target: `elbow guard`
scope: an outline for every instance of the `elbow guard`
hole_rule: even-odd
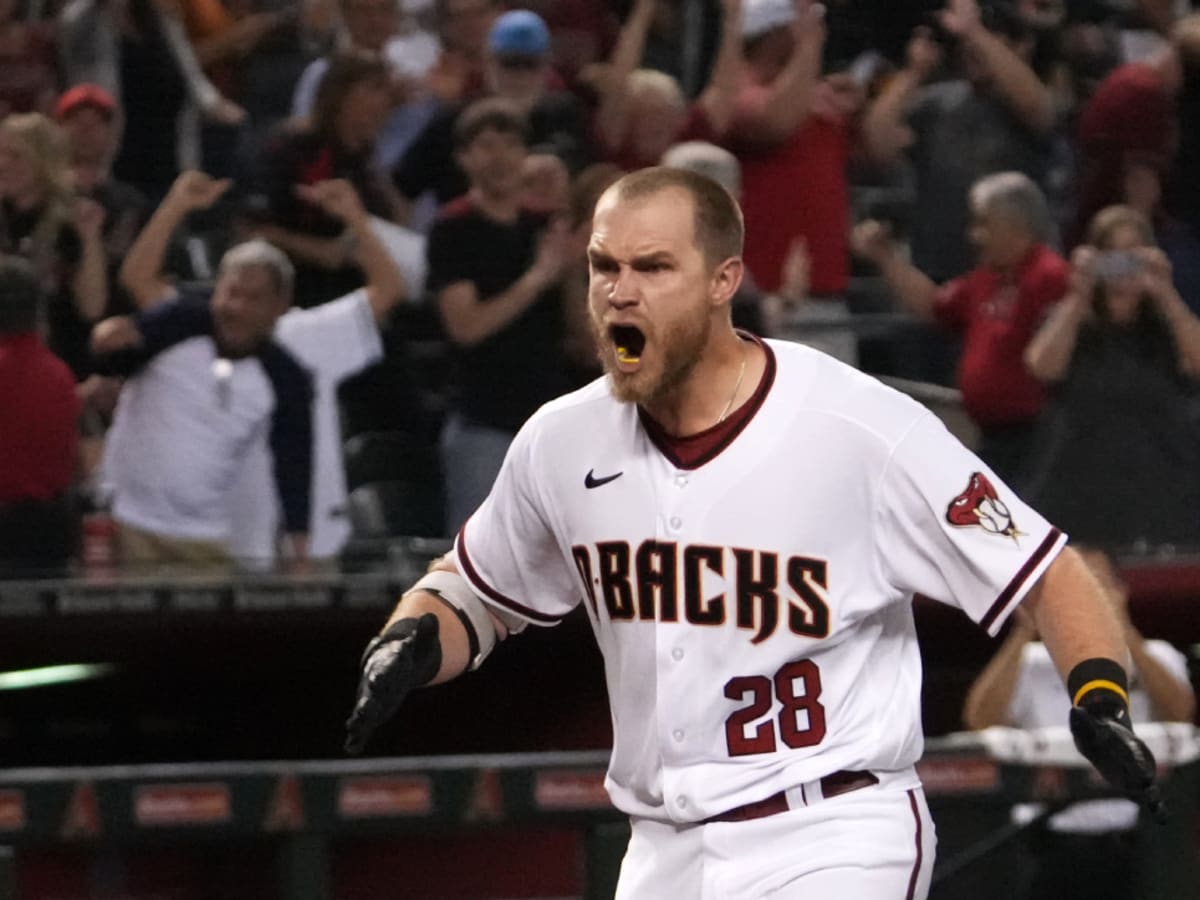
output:
[[[491,613],[459,573],[437,570],[425,574],[407,593],[422,591],[434,595],[452,610],[463,625],[469,641],[469,670],[475,670],[481,665],[496,645],[498,637]]]

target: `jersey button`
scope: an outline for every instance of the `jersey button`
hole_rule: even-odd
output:
[[[677,742],[683,741],[685,735],[684,731],[677,729],[672,732],[673,739]]]
[[[679,488],[685,487],[688,483],[688,478],[685,474],[680,474],[676,476],[675,481],[676,486],[681,487]]]
[[[671,651],[671,655],[674,660],[679,661],[684,657],[684,653],[683,649],[676,647]]]
[[[672,530],[678,531],[682,525],[682,519],[676,515],[669,520],[669,524]]]
[[[685,796],[681,796],[677,798],[677,806],[681,809],[686,809],[689,804],[689,799]]]

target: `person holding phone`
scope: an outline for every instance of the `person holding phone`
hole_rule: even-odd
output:
[[[1029,343],[1024,359],[1030,374],[1048,386],[1049,398],[1035,441],[1035,461],[1025,494],[1080,541],[1112,547],[1139,543],[1196,545],[1200,538],[1200,433],[1190,410],[1200,372],[1200,321],[1187,307],[1172,282],[1170,264],[1155,243],[1150,221],[1129,206],[1112,206],[1100,211],[1091,221],[1087,241],[1072,254],[1071,288]]]

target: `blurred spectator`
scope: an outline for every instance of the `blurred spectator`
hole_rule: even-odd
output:
[[[804,307],[808,288],[808,257],[803,240],[797,240],[790,258],[784,265],[784,275],[778,293],[765,295],[755,282],[751,273],[746,272],[731,304],[732,319],[734,326],[762,336],[770,336],[779,325],[786,307],[791,314]],[[693,141],[679,144],[669,149],[663,156],[661,164],[668,167],[688,170],[709,178],[719,184],[737,200],[741,195],[741,169],[738,160],[728,151],[707,142]],[[821,333],[804,335],[796,338],[821,349]]]
[[[969,237],[978,249],[978,268],[941,286],[907,260],[896,250],[887,227],[876,221],[864,221],[854,231],[855,251],[877,265],[902,307],[919,318],[939,323],[962,337],[963,346],[957,378],[965,410],[980,428],[982,440],[976,452],[1005,482],[1020,484],[1019,475],[1028,455],[1035,422],[1043,401],[1042,384],[1026,371],[1022,354],[1048,309],[1066,293],[1069,265],[1044,243],[1050,217],[1041,191],[1022,173],[1010,172],[988,176],[975,183],[969,195],[973,220]]]
[[[729,126],[737,93],[742,61],[742,0],[726,0],[722,3],[720,45],[710,78],[696,100],[689,105],[677,80],[664,72],[639,67],[644,55],[647,36],[659,4],[656,0],[636,0],[606,67],[594,67],[593,86],[599,96],[594,126],[600,149],[607,158],[628,171],[656,164],[672,144],[690,139],[711,139],[723,134]]]
[[[1195,173],[1200,167],[1200,15],[1191,15],[1180,21],[1173,32],[1173,45],[1177,47],[1182,71],[1182,85],[1177,100],[1176,110],[1180,125],[1180,138],[1173,169],[1169,177],[1167,193],[1170,211],[1189,226],[1195,234],[1200,234],[1200,187],[1196,185]]]
[[[589,155],[587,131],[583,109],[573,95],[551,87],[558,80],[550,66],[550,36],[541,18],[526,10],[514,10],[497,17],[489,32],[484,67],[484,94],[502,98],[510,102],[526,117],[530,147],[560,156],[573,172],[587,162]],[[455,123],[463,107],[447,106],[439,111],[406,153],[395,173],[395,185],[411,203],[431,191],[440,205],[462,195],[469,188],[467,175],[458,163],[454,135]]]
[[[728,133],[722,141],[741,161],[746,234],[745,264],[763,291],[776,294],[783,284],[785,265],[799,252],[800,238],[810,261],[809,288],[814,302],[805,308],[805,315],[821,321],[824,349],[845,362],[857,361],[857,340],[848,326],[849,312],[844,295],[848,286],[850,206],[848,171],[854,147],[855,120],[865,97],[859,79],[845,71],[821,77],[822,56],[826,39],[823,7],[804,0],[748,0],[742,22],[745,73]]]
[[[477,98],[484,89],[484,62],[486,57],[488,36],[495,20],[504,10],[498,0],[433,0],[438,36],[442,47],[440,56],[429,74],[429,84],[432,91],[442,104],[452,106],[461,104]]]
[[[958,276],[971,267],[972,252],[967,237],[970,210],[966,201],[971,184],[996,171],[1019,171],[1040,183],[1050,159],[1050,133],[1055,123],[1054,99],[1030,66],[1033,37],[1015,14],[999,5],[987,7],[993,16],[985,23],[974,0],[951,0],[937,21],[959,51],[965,77],[921,86],[940,64],[944,52],[928,28],[917,29],[907,48],[907,66],[892,79],[877,103],[864,115],[863,128],[872,157],[883,164],[899,159],[906,148],[913,163],[918,209],[912,223],[912,256],[914,264],[937,282]]]
[[[1087,224],[1099,209],[1120,201],[1128,166],[1136,162],[1153,165],[1163,172],[1168,171],[1180,138],[1176,102],[1183,88],[1185,71],[1200,71],[1200,15],[1192,15],[1180,20],[1173,28],[1171,41],[1147,61],[1127,64],[1116,69],[1103,80],[1080,114],[1078,139],[1079,173],[1079,200],[1072,244],[1082,237]],[[1186,181],[1194,180],[1191,172]]]
[[[18,18],[19,0],[0,0],[0,119],[11,113],[41,112],[48,114],[51,110],[57,90],[58,77],[55,38],[52,24],[22,21]]]
[[[1031,828],[1023,843],[1023,857],[1012,886],[1012,895],[1032,900],[1121,900],[1142,895],[1138,869],[1140,860],[1137,804],[1127,799],[1100,799],[1075,802],[1041,822],[1033,821],[1044,812],[1043,804],[1024,804],[1013,809],[1014,822]],[[1006,639],[972,685],[962,713],[966,726],[974,731],[997,726],[1033,729],[1060,727],[1071,703],[1057,670],[1029,615],[1018,607]],[[1079,547],[1081,554],[1103,589],[1102,594],[1120,615],[1131,657],[1129,708],[1132,722],[1192,722],[1196,700],[1189,679],[1186,657],[1166,641],[1145,639],[1128,618],[1128,587],[1122,582],[1110,557],[1100,550]]]
[[[79,379],[88,373],[87,335],[91,324],[105,312],[108,290],[107,265],[102,239],[103,211],[96,203],[74,195],[66,139],[58,125],[39,113],[14,114],[0,121],[0,252],[17,255],[31,261],[46,305],[42,315],[51,350],[66,361]]]
[[[306,200],[296,191],[298,187],[338,178],[350,182],[370,214],[391,221],[397,213],[394,193],[387,179],[372,161],[375,144],[390,105],[388,70],[379,57],[361,52],[342,53],[331,61],[320,84],[310,121],[292,123],[279,131],[245,188],[255,202],[263,204],[259,234],[288,253],[298,267],[296,303],[304,309],[347,293],[362,285],[362,273],[351,261],[351,245],[344,238],[345,224]]]
[[[527,153],[525,120],[514,103],[494,97],[469,106],[456,123],[457,160],[469,177],[470,192],[445,208],[432,229],[429,241],[429,288],[435,293],[445,332],[457,351],[460,383],[442,432],[441,445],[447,499],[446,526],[453,534],[489,492],[513,436],[532,412],[568,387],[564,357],[565,328],[561,284],[575,244],[565,222],[547,223],[545,218],[521,209],[523,163]]]
[[[75,192],[97,203],[104,211],[102,235],[110,275],[115,276],[115,270],[128,251],[149,212],[146,198],[134,187],[118,180],[112,175],[111,166],[119,145],[121,115],[112,96],[98,85],[80,84],[63,93],[55,104],[55,115],[67,138]],[[122,311],[112,309],[118,288],[113,277],[109,279],[109,312]]]
[[[1157,243],[1166,255],[1172,266],[1172,279],[1180,295],[1194,312],[1200,311],[1200,232],[1171,213],[1166,207],[1163,182],[1165,175],[1161,163],[1152,159],[1130,156],[1122,166],[1117,193],[1119,205],[1129,206],[1144,216],[1152,225]]]
[[[178,566],[222,571],[230,565],[230,511],[241,470],[264,433],[269,435],[276,484],[293,557],[306,558],[311,494],[312,419],[310,375],[295,359],[270,338],[277,321],[290,305],[293,271],[284,253],[257,239],[237,246],[224,255],[212,297],[181,296],[129,317],[110,318],[96,325],[91,341],[103,372],[127,376],[105,451],[104,473],[111,495],[120,561],[130,567]],[[227,182],[210,182],[206,189],[216,195],[228,186]],[[168,195],[167,210],[186,201]]]
[[[70,0],[59,16],[59,55],[67,84],[94,83],[111,93],[126,114],[120,151],[113,165],[118,178],[141,189],[154,203],[165,194],[178,171],[179,114],[188,98],[210,120],[236,125],[245,119],[244,110],[221,95],[202,71],[174,6],[167,0]]]
[[[292,309],[280,316],[273,338],[310,372],[314,381],[312,497],[308,555],[314,559],[334,558],[350,535],[345,513],[346,483],[337,410],[337,388],[343,380],[381,359],[384,351],[378,330],[405,292],[405,285],[385,246],[373,232],[368,215],[348,181],[332,180],[301,188],[302,197],[344,223],[357,244],[353,257],[365,272],[366,287],[311,310]],[[171,234],[189,213],[210,207],[223,187],[201,172],[184,172],[141,236],[122,267],[122,280],[144,310],[177,296],[177,291],[163,278],[162,265]],[[233,495],[231,547],[239,558],[269,565],[275,558],[279,520],[278,507],[270,478],[270,456],[266,440],[260,440],[249,454]]]
[[[341,0],[339,6],[344,32],[339,38],[336,52],[365,51],[381,55],[388,69],[392,106],[380,130],[375,151],[375,162],[385,171],[390,171],[433,115],[436,104],[424,86],[424,81],[438,58],[440,47],[436,37],[420,29],[401,31],[401,18],[396,0]],[[291,110],[297,117],[311,114],[319,84],[328,68],[332,56],[323,56],[308,65],[296,86]]]
[[[624,174],[620,168],[610,163],[596,163],[581,172],[570,185],[566,217],[572,237],[573,248],[561,282],[566,330],[565,352],[572,380],[581,384],[600,376],[602,372],[594,334],[590,324],[588,297],[590,270],[586,250],[592,231],[592,219],[596,203],[605,190]]]
[[[593,64],[601,61],[613,43],[619,23],[612,5],[602,0],[528,0],[524,5],[540,15],[546,22],[552,38],[552,63],[570,84],[576,82],[580,72]]]
[[[74,553],[78,524],[70,494],[76,463],[78,402],[71,370],[45,347],[37,333],[41,302],[35,272],[27,262],[9,257],[0,258],[0,423],[0,562],[0,576],[64,575],[64,567]]]
[[[1073,254],[1070,291],[1035,336],[1026,352],[1026,365],[1033,376],[1052,387],[1026,493],[1049,518],[1082,542],[1122,547],[1140,541],[1194,546],[1200,543],[1200,433],[1188,407],[1200,370],[1200,320],[1188,309],[1172,285],[1170,264],[1156,246],[1148,220],[1128,207],[1112,207],[1098,213],[1089,229],[1088,242]]]

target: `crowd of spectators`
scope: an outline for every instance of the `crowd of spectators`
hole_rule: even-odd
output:
[[[660,163],[695,168],[739,196],[746,218],[748,277],[733,306],[738,324],[769,336],[807,341],[854,365],[959,389],[985,461],[1066,530],[1100,547],[1200,546],[1200,188],[1200,19],[1187,0],[672,0],[534,0],[511,9],[499,0],[6,0],[0,0],[0,572],[66,572],[80,555],[79,521],[112,517],[116,561],[146,566],[319,565],[379,537],[452,534],[486,493],[517,428],[544,401],[599,374],[586,315],[586,239],[594,199],[623,171]],[[19,539],[22,521],[48,533],[41,549]]]

